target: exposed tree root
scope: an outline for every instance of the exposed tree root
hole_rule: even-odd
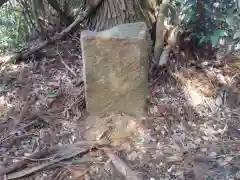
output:
[[[77,17],[72,24],[71,24],[65,29],[61,32],[57,34],[48,40],[47,40],[32,48],[26,50],[22,52],[18,53],[11,58],[11,62],[12,61],[16,60],[16,62],[19,62],[26,59],[31,55],[47,46],[48,45],[55,43],[55,42],[60,40],[67,35],[77,30],[80,23],[82,22],[92,14],[103,0],[95,0],[95,2],[88,6],[86,10],[78,15]]]

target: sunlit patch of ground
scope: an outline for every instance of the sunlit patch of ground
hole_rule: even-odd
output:
[[[2,64],[10,61],[13,56],[14,58],[14,54],[10,54],[12,55],[0,55],[0,63]]]
[[[193,179],[203,179],[209,176],[218,179],[231,179],[238,175],[239,169],[232,165],[238,163],[239,140],[240,136],[239,129],[239,110],[240,106],[239,85],[239,59],[229,59],[223,67],[216,67],[210,66],[203,68],[197,68],[194,66],[186,66],[178,71],[169,73],[168,77],[162,76],[165,81],[160,81],[153,89],[153,95],[151,98],[150,114],[152,117],[152,121],[145,124],[153,131],[152,135],[156,135],[164,142],[161,148],[156,153],[159,161],[164,162],[161,167],[163,168],[162,172],[167,172],[164,178],[171,178],[188,179],[188,173],[192,173]],[[228,168],[222,167],[224,163]],[[170,162],[174,162],[172,165]]]

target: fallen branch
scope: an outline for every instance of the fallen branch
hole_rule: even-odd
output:
[[[24,159],[15,163],[10,166],[6,167],[2,167],[0,170],[0,177],[4,175],[14,171],[26,165],[29,161],[30,160]],[[52,149],[50,150],[45,150],[37,152],[27,157],[31,159],[36,159],[40,158],[44,156],[46,156],[56,151],[58,149]]]
[[[61,63],[65,66],[67,70],[69,70],[70,73],[75,77],[77,77],[77,74],[66,64],[62,58],[62,57],[57,47],[57,53],[59,56]]]
[[[138,175],[131,169],[130,168],[130,167],[118,157],[111,152],[109,151],[108,150],[107,154],[110,159],[115,167],[121,174],[125,176],[127,180],[141,180],[140,176],[139,178]]]
[[[25,135],[16,136],[12,136],[8,135],[8,137],[6,139],[2,140],[1,139],[0,145],[6,148],[10,148],[11,147],[18,142],[19,142],[24,139],[27,138],[31,138],[35,135],[33,134],[23,134]],[[6,145],[2,145],[5,141]]]
[[[81,155],[88,153],[89,151],[95,147],[100,147],[109,146],[109,141],[107,141],[101,140],[103,141],[89,142],[80,142],[73,144],[69,144],[61,147],[57,146],[37,152],[15,163],[10,166],[6,167],[0,169],[0,177],[6,175],[7,175],[7,179],[14,179],[19,178],[25,176],[42,169],[51,165],[70,158],[80,154]],[[49,160],[47,162],[43,162],[43,164],[37,165],[33,167],[20,170],[17,172],[13,172],[19,169],[24,167],[27,163],[31,162],[32,160],[37,161],[38,159],[42,161],[44,157],[48,157],[45,159]]]
[[[89,148],[85,148],[87,147],[80,149],[71,149],[67,148],[66,150],[62,152],[62,154],[58,154],[58,156],[60,155],[60,157],[58,158],[56,158],[48,162],[46,162],[42,164],[34,166],[30,168],[27,168],[23,170],[17,172],[11,173],[6,176],[7,180],[15,179],[23,177],[27,175],[29,175],[33,173],[51,165],[59,162],[63,160],[71,158],[80,154],[84,154],[88,152],[89,150]]]
[[[0,156],[0,158],[17,159],[15,160],[28,160],[37,162],[42,161],[46,161],[51,159],[51,157],[49,158],[41,158],[35,159],[29,158],[25,156],[18,156],[20,157],[16,156],[2,155],[4,156]]]
[[[60,40],[65,36],[72,31],[72,29],[76,27],[80,23],[89,16],[89,11],[85,11],[82,13],[80,13],[73,23],[61,32],[58,34],[54,36],[49,40],[47,40],[41,43],[37,46],[27,50],[19,54],[18,54],[14,57],[12,57],[18,61],[24,59],[25,59],[31,55],[47,46],[47,45],[52,44],[59,40]]]
[[[92,14],[97,7],[102,1],[103,0],[98,0],[96,4],[93,4],[96,6],[90,6],[83,12],[79,14],[72,24],[71,23],[68,27],[58,34],[57,34],[48,40],[45,41],[41,43],[37,46],[27,50],[15,55],[11,58],[11,62],[12,61],[16,60],[18,62],[29,57],[29,56],[42,49],[48,45],[55,43],[55,42],[60,40],[68,34],[72,32],[72,31],[78,29],[75,27],[78,27],[81,22],[82,22]]]
[[[12,128],[13,130],[9,132],[6,132],[3,136],[2,134],[2,138],[0,140],[0,145],[1,145],[6,142],[8,143],[7,147],[11,146],[13,142],[15,142],[17,140],[21,140],[21,138],[29,137],[27,135],[19,136],[17,136],[13,135],[15,131],[19,130],[23,130],[28,131],[29,128],[35,124],[39,122],[40,119],[38,117],[36,120],[29,122],[29,123],[22,126],[18,128],[14,129]],[[8,117],[13,120],[18,121],[18,119],[12,116]]]

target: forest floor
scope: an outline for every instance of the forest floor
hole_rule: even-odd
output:
[[[34,179],[38,180],[93,179],[110,180],[135,179],[149,180],[198,179],[214,179],[221,180],[240,179],[240,90],[240,60],[232,58],[227,60],[223,66],[206,65],[203,69],[189,63],[191,59],[176,60],[172,58],[166,68],[159,69],[150,79],[148,102],[148,116],[138,119],[122,114],[100,119],[88,115],[85,111],[84,89],[82,75],[82,64],[80,43],[78,39],[73,39],[57,45],[49,46],[45,51],[47,56],[40,60],[34,57],[32,62],[16,64],[2,64],[0,75],[0,116],[0,179]]]

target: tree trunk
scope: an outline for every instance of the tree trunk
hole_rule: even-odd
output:
[[[204,23],[204,1],[202,0],[197,0],[197,12],[196,25],[197,23],[196,29],[198,26],[199,25],[200,25]]]
[[[98,7],[95,12],[86,22],[88,29],[96,31],[99,31],[111,28],[117,25],[125,23],[131,23],[135,22],[144,21],[146,22],[147,20],[143,12],[140,7],[140,0],[103,0],[103,1]],[[148,22],[147,24],[150,26]]]
[[[64,11],[61,9],[59,3],[55,0],[48,0],[48,2],[52,8],[56,10],[59,14],[61,21],[65,22],[66,25],[70,25],[74,20],[74,18],[69,15]]]

